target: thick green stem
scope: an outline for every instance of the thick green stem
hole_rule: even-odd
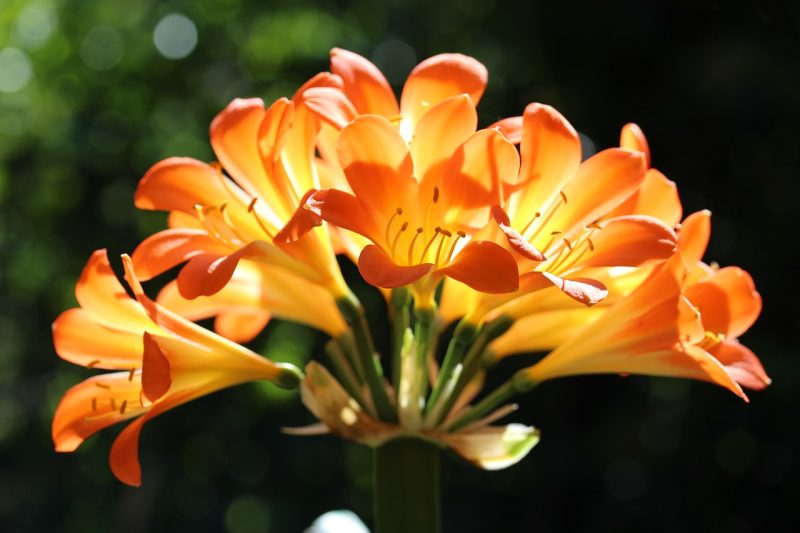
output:
[[[399,391],[401,374],[402,374],[402,350],[406,331],[409,326],[410,322],[409,304],[411,299],[409,289],[401,288],[392,290],[390,303],[391,307],[392,337],[392,383],[396,393]]]
[[[374,491],[375,533],[439,533],[441,529],[440,473],[439,463],[441,452],[434,444],[420,439],[404,437],[391,440],[374,450]]]
[[[363,307],[353,294],[348,298],[340,298],[336,302],[343,316],[352,329],[360,365],[363,370],[363,376],[369,389],[379,417],[385,421],[393,422],[397,421],[397,416],[390,402],[383,380],[383,372],[374,347]]]

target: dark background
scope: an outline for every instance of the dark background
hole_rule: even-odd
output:
[[[677,2],[413,1],[304,2],[225,0],[126,1],[4,0],[0,13],[0,526],[5,531],[302,531],[319,514],[337,508],[353,509],[369,523],[369,451],[331,437],[301,438],[280,434],[279,428],[311,421],[295,397],[267,385],[248,385],[197,401],[148,424],[141,447],[145,486],[138,490],[119,485],[107,468],[107,453],[117,428],[104,431],[71,455],[53,453],[48,424],[61,393],[91,372],[59,360],[52,349],[48,326],[60,311],[74,305],[73,285],[91,250],[108,246],[112,259],[164,224],[163,215],[135,211],[131,193],[145,170],[164,156],[183,155],[212,160],[206,132],[211,119],[233,96],[288,96],[306,78],[327,67],[327,50],[338,45],[369,56],[398,88],[414,63],[438,52],[457,51],[475,56],[489,68],[491,81],[480,108],[483,125],[520,112],[531,100],[553,104],[598,148],[616,145],[620,126],[635,120],[649,137],[654,165],[678,183],[686,213],[708,207],[714,212],[709,259],[751,271],[766,304],[760,320],[743,339],[762,359],[775,384],[745,404],[726,391],[706,384],[666,379],[603,377],[565,379],[543,385],[522,402],[522,410],[511,418],[543,428],[543,441],[520,465],[497,473],[481,472],[453,459],[445,462],[446,531],[701,531],[734,533],[793,530],[800,517],[798,417],[800,370],[796,347],[798,287],[794,283],[800,245],[790,218],[799,213],[800,13],[797,2]],[[273,324],[253,345],[274,358],[303,362],[321,341],[292,325]],[[154,45],[154,29],[169,13],[181,13],[195,25],[198,40],[188,57],[169,60]],[[192,34],[179,22],[166,32],[168,55],[185,53]],[[372,292],[368,301],[381,314],[380,301]]]

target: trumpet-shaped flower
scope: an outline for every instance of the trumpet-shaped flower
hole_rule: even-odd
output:
[[[194,324],[167,310],[144,295],[129,258],[123,257],[127,280],[137,299],[131,298],[117,279],[109,263],[105,250],[99,250],[91,256],[76,286],[76,296],[80,306],[63,312],[52,325],[56,350],[63,359],[86,367],[118,371],[91,377],[66,392],[55,413],[51,433],[58,452],[74,451],[86,438],[103,428],[122,421],[133,420],[119,435],[111,448],[110,465],[115,476],[129,485],[140,485],[141,472],[138,460],[138,438],[144,423],[165,411],[204,395],[248,381],[265,379],[283,386],[294,386],[301,375],[292,365],[275,363]]]
[[[738,267],[714,270],[700,262],[709,236],[708,212],[701,212],[688,217],[681,227],[678,252],[660,266],[631,294],[587,320],[587,326],[571,328],[571,335],[540,361],[523,372],[533,383],[564,376],[597,373],[625,373],[694,378],[718,383],[746,399],[739,385],[758,390],[770,383],[758,359],[734,339],[751,325],[760,312],[761,302],[749,276]],[[512,332],[508,336],[499,338],[491,347],[496,356],[539,348],[524,331]]]
[[[306,232],[309,216],[295,208],[304,202],[306,191],[320,186],[314,165],[314,144],[320,124],[296,96],[292,101],[282,97],[266,109],[261,99],[235,100],[213,120],[210,130],[211,143],[221,165],[209,165],[190,158],[170,158],[155,165],[143,177],[136,192],[135,203],[140,208],[170,211],[170,228],[146,239],[134,252],[133,261],[142,279],[148,279],[186,261],[177,279],[178,290],[187,299],[214,295],[226,285],[240,261],[254,261],[288,270],[296,278],[322,286],[336,298],[347,294],[348,290],[338,269],[329,237],[325,230]],[[314,86],[334,86],[341,82],[335,76],[321,74],[308,82],[301,90]],[[281,291],[269,275],[261,280],[265,292]]]

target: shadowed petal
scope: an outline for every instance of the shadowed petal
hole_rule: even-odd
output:
[[[437,270],[440,274],[445,275],[463,283],[478,291],[492,294],[507,293],[517,290],[519,286],[519,276],[515,259],[507,250],[490,241],[471,241],[461,250],[447,267]]]
[[[412,284],[430,272],[433,266],[430,262],[411,266],[403,266],[395,264],[388,255],[379,248],[373,245],[368,245],[362,251],[358,260],[359,271],[366,281],[372,285],[383,288],[396,288]]]
[[[389,118],[398,115],[399,110],[395,96],[387,80],[375,65],[360,55],[340,48],[333,48],[330,53],[331,61],[331,71],[342,78],[345,93],[355,107],[359,114],[379,114]]]

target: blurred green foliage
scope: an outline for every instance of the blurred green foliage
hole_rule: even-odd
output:
[[[132,1],[4,0],[0,12],[0,518],[4,531],[300,531],[327,509],[350,508],[369,519],[369,450],[332,439],[282,436],[278,428],[311,422],[295,397],[267,385],[243,387],[203,399],[150,424],[142,440],[145,487],[135,490],[118,485],[107,468],[107,451],[116,430],[103,431],[71,455],[55,455],[49,437],[49,419],[62,392],[91,372],[60,361],[53,352],[48,327],[60,311],[74,305],[73,285],[87,256],[96,248],[108,247],[113,258],[165,224],[163,214],[135,212],[132,191],[148,166],[165,157],[182,155],[211,160],[206,128],[215,114],[234,97],[290,95],[308,76],[327,68],[327,52],[334,45],[356,50],[373,59],[397,88],[417,61],[444,50],[474,55],[490,68],[490,85],[481,106],[482,124],[518,113],[532,100],[554,104],[584,133],[587,148],[613,146],[622,123],[636,120],[649,136],[655,165],[678,183],[688,212],[709,206],[716,214],[709,258],[751,270],[766,301],[764,316],[744,340],[760,354],[776,383],[747,406],[705,384],[642,378],[592,377],[553,382],[525,400],[516,418],[543,428],[543,442],[520,466],[499,473],[484,473],[452,460],[446,464],[446,517],[451,531],[775,531],[798,520],[798,432],[794,423],[800,377],[796,356],[798,287],[791,283],[798,257],[791,217],[800,211],[797,189],[798,159],[800,17],[796,4],[773,2],[606,2],[600,3],[413,1],[144,0]],[[302,363],[318,349],[321,338],[296,325],[275,324],[253,345],[279,359]],[[365,291],[373,316],[382,316],[381,299]]]

